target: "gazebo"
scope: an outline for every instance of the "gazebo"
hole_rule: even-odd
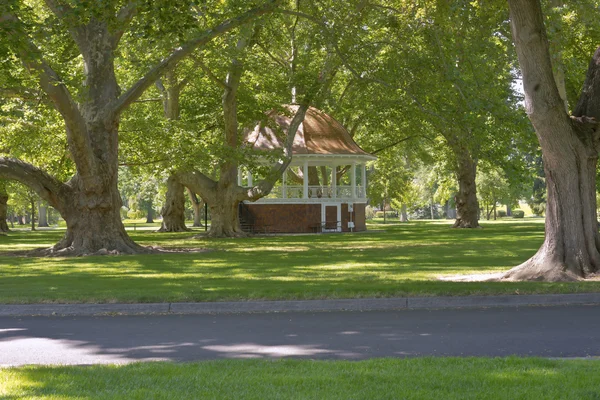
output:
[[[338,121],[321,111],[312,107],[307,110],[305,118],[298,130],[293,142],[292,161],[281,179],[268,196],[255,202],[244,202],[241,206],[240,217],[244,225],[250,226],[254,231],[289,232],[346,232],[366,230],[365,209],[367,201],[367,190],[366,163],[377,158],[363,150],[356,144],[349,133]],[[261,124],[245,134],[245,142],[255,150],[269,151],[283,147],[282,141],[272,129]],[[240,169],[238,173],[238,185],[243,186],[252,186],[253,178],[251,171]],[[292,117],[272,112],[269,116],[281,127],[288,127]],[[298,106],[289,106],[290,111],[295,112]]]

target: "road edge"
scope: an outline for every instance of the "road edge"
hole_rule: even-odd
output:
[[[600,293],[585,293],[581,294],[508,295],[492,296],[407,297],[393,298],[341,299],[313,300],[267,301],[211,302],[186,303],[88,304],[0,304],[0,317],[39,316],[90,316],[113,315],[152,315],[163,314],[186,315],[209,314],[289,312],[378,311],[421,309],[443,309],[505,307],[588,305],[600,304]]]

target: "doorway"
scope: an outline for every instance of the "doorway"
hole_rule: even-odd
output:
[[[341,232],[341,203],[335,203],[333,204],[329,203],[323,203],[321,216],[322,222],[322,232]]]

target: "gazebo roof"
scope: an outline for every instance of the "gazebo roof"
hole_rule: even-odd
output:
[[[293,156],[300,155],[339,155],[356,156],[363,158],[376,159],[376,157],[364,151],[358,146],[344,127],[332,117],[313,107],[309,107],[304,120],[298,129],[294,139],[292,151]],[[245,134],[245,142],[250,144],[253,149],[267,151],[282,148],[284,144],[284,138],[279,137],[273,128],[259,124],[252,131],[248,130]],[[282,115],[273,110],[267,115],[276,122],[282,130],[286,131],[290,124],[294,113],[299,109],[297,105],[287,106],[292,115]]]

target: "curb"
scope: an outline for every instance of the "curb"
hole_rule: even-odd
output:
[[[109,315],[147,315],[168,314],[187,315],[243,313],[298,312],[368,311],[385,311],[419,309],[445,309],[468,308],[545,306],[589,305],[600,304],[600,293],[583,294],[516,295],[491,296],[429,297],[387,298],[282,301],[209,302],[191,303],[151,303],[129,304],[56,304],[0,305],[0,317],[33,316],[86,316]]]

